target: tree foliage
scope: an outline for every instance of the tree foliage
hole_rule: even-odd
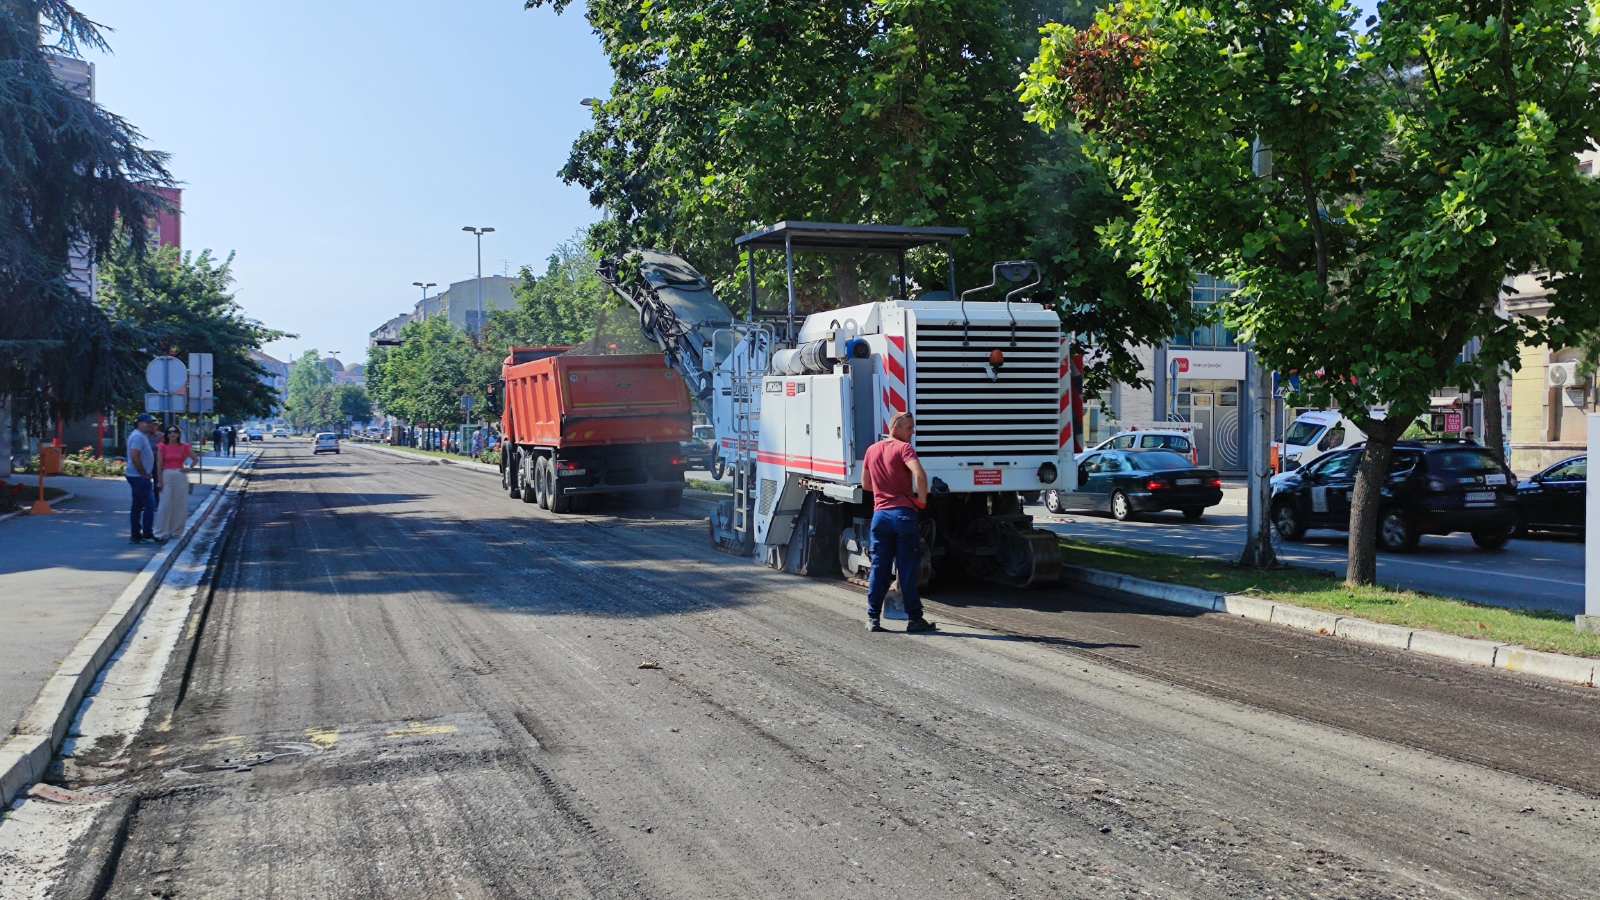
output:
[[[613,67],[612,95],[593,108],[593,125],[576,140],[562,177],[585,187],[608,215],[594,230],[595,245],[608,256],[642,245],[680,253],[706,273],[724,296],[738,297],[739,260],[731,243],[741,233],[782,219],[968,226],[974,236],[955,245],[961,287],[987,283],[990,262],[1035,253],[1075,326],[1107,350],[1095,379],[1138,377],[1129,345],[1163,340],[1183,324],[1188,296],[1152,304],[1129,279],[1128,264],[1103,247],[1101,230],[1127,214],[1120,197],[1082,157],[1076,137],[1047,138],[1026,123],[1013,93],[1045,10],[1085,18],[1085,5],[998,0],[846,0],[829,3],[772,3],[765,0],[732,0],[712,5],[690,0],[590,0],[584,10]],[[800,307],[814,309],[887,296],[889,270],[846,259],[805,266]],[[934,289],[945,286],[945,260],[932,251],[910,259],[913,281]],[[567,0],[528,0],[527,6],[564,8]],[[775,268],[763,273],[769,287],[782,277]]]
[[[485,382],[480,356],[466,334],[441,316],[409,323],[401,330],[399,347],[379,348],[369,355],[367,375],[369,393],[382,412],[410,423],[443,426],[466,421],[461,398],[469,395],[480,399]]]
[[[332,426],[340,421],[339,409],[333,391],[332,374],[318,350],[309,349],[293,362],[289,374],[284,409],[285,416],[295,430],[308,430]]]
[[[163,154],[145,149],[138,130],[63,84],[52,71],[52,60],[80,58],[82,48],[106,49],[98,27],[64,0],[9,0],[0,19],[0,396],[35,391],[55,415],[72,415],[98,408],[125,389],[126,372],[100,362],[116,355],[127,336],[88,298],[68,285],[69,251],[78,248],[102,255],[111,248],[118,221],[143,223],[158,201],[146,187],[170,183]],[[131,237],[135,251],[142,249],[143,234],[136,229]]]
[[[1048,129],[1071,125],[1087,135],[1090,154],[1134,204],[1133,224],[1113,236],[1143,287],[1156,294],[1174,294],[1202,270],[1240,284],[1225,315],[1272,368],[1302,374],[1302,404],[1337,406],[1371,437],[1353,503],[1350,580],[1369,581],[1375,576],[1371,539],[1389,447],[1440,386],[1476,384],[1517,363],[1519,343],[1562,345],[1594,327],[1600,314],[1600,183],[1579,176],[1575,158],[1600,132],[1600,10],[1584,0],[1522,0],[1469,4],[1431,0],[1385,3],[1363,27],[1343,0],[1196,6],[1176,0],[1129,0],[1105,12],[1087,29],[1051,26],[1023,87],[1030,117]],[[1527,271],[1545,271],[1554,306],[1550,317],[1501,319],[1495,311],[1502,283]],[[1252,145],[1259,136],[1271,151],[1270,173],[1257,174]],[[1483,352],[1464,360],[1460,350],[1477,337]],[[1387,406],[1382,422],[1370,410]]]
[[[278,400],[275,391],[261,379],[269,374],[250,357],[250,352],[286,335],[246,316],[233,297],[232,254],[218,263],[208,250],[195,255],[168,246],[149,253],[138,253],[126,238],[114,243],[100,264],[100,307],[125,336],[114,351],[118,371],[132,374],[119,383],[112,402],[128,411],[143,405],[143,366],[153,355],[170,354],[184,358],[189,352],[213,353],[216,413],[229,419],[270,416]]]

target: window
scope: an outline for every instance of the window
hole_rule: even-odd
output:
[[[1585,481],[1587,476],[1586,458],[1570,460],[1548,471],[1544,476],[1544,480],[1551,481]]]
[[[1339,454],[1331,457],[1326,462],[1315,468],[1314,473],[1319,476],[1326,479],[1335,479],[1352,477],[1357,467],[1361,454],[1352,452]]]
[[[1238,347],[1237,335],[1223,323],[1210,319],[1216,314],[1218,302],[1237,290],[1237,285],[1206,275],[1200,275],[1191,289],[1191,303],[1197,317],[1208,320],[1197,325],[1189,334],[1176,336],[1171,342],[1173,346],[1198,348],[1229,349]]]
[[[1462,448],[1437,451],[1429,455],[1428,463],[1430,470],[1438,474],[1458,476],[1471,476],[1501,473],[1501,467],[1486,449],[1474,449]]]
[[[1337,448],[1343,445],[1345,434],[1345,429],[1341,426],[1333,426],[1323,437],[1317,444],[1317,448],[1324,451]]]
[[[1102,454],[1094,453],[1084,458],[1080,464],[1081,472],[1086,475],[1098,473],[1100,470],[1100,462]]]
[[[1136,436],[1132,435],[1122,435],[1113,439],[1108,445],[1110,449],[1124,450],[1133,448]]]
[[[1285,431],[1283,440],[1287,445],[1304,447],[1310,445],[1325,426],[1320,423],[1303,420],[1295,422]]]
[[[1100,471],[1104,473],[1118,473],[1127,471],[1129,467],[1125,464],[1121,454],[1109,453],[1102,456]]]
[[[1129,458],[1135,468],[1144,471],[1160,471],[1192,468],[1192,464],[1187,457],[1166,451],[1157,450],[1137,454]]]
[[[1421,457],[1420,453],[1396,451],[1391,457],[1389,471],[1391,478],[1407,474],[1414,468]]]
[[[1191,443],[1187,438],[1180,435],[1166,435],[1148,434],[1141,437],[1139,445],[1141,449],[1150,450],[1169,450],[1187,454],[1191,449]]]

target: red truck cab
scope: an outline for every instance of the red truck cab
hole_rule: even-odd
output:
[[[500,387],[503,446],[501,457],[502,483],[510,495],[558,513],[572,511],[574,503],[596,495],[641,495],[651,506],[675,506],[683,492],[685,463],[680,444],[691,436],[690,398],[683,382],[658,355],[583,356],[563,355],[564,347],[514,348],[503,363]]]

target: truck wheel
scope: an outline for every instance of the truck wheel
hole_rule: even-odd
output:
[[[508,496],[514,499],[520,499],[523,495],[523,483],[521,477],[521,465],[520,458],[514,454],[509,454],[503,459],[502,477],[503,485],[507,490]]]
[[[536,495],[536,502],[540,508],[549,509],[549,499],[547,482],[548,466],[546,458],[541,456],[535,460],[533,468],[533,483]]]
[[[721,454],[719,449],[714,450],[709,468],[711,476],[714,480],[720,481],[725,476],[727,465]]]
[[[573,497],[559,493],[555,479],[553,464],[547,460],[546,469],[546,489],[550,511],[559,514],[565,514],[572,511]]]

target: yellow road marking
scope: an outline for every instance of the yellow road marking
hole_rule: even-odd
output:
[[[419,736],[429,736],[451,734],[456,733],[458,729],[455,725],[445,724],[427,724],[420,722],[409,722],[405,727],[388,732],[385,737],[393,738]]]
[[[313,727],[306,730],[306,736],[312,743],[323,749],[330,749],[339,739],[339,732],[337,728],[319,728]]]

